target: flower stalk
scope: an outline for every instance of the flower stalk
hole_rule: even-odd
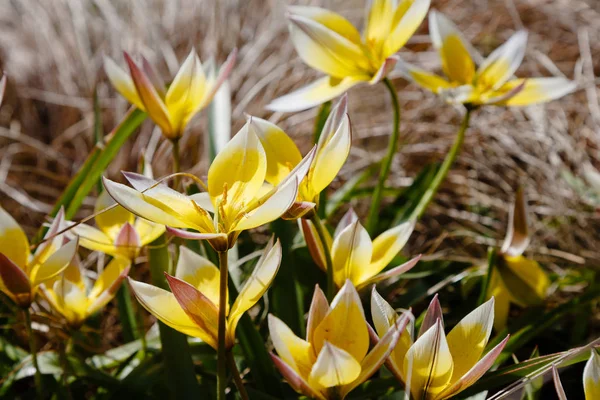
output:
[[[325,258],[325,263],[327,278],[327,290],[326,292],[328,301],[332,301],[332,300],[335,295],[336,290],[334,278],[333,264],[331,255],[331,251],[328,246],[324,245],[323,247],[323,251]],[[325,229],[326,229],[317,213],[314,213],[311,218],[316,230],[321,243],[325,244],[328,243],[327,236]]]
[[[38,399],[43,399],[42,380],[38,362],[36,346],[35,339],[33,332],[32,325],[31,316],[29,308],[24,308],[23,310],[25,319],[25,323],[27,331],[31,357],[32,355],[32,362],[35,369],[34,382],[35,383],[36,395]]]
[[[172,146],[173,169],[172,173],[177,174],[174,178],[174,189],[177,190],[179,189],[181,182],[181,176],[177,173],[181,172],[180,157],[180,153],[179,138],[174,138],[176,139],[171,140]]]
[[[371,204],[368,215],[367,224],[367,229],[369,233],[373,234],[377,228],[377,224],[384,185],[389,175],[393,158],[397,150],[400,133],[400,120],[401,112],[397,94],[389,79],[385,78],[383,81],[389,91],[392,102],[394,115],[393,118],[393,130],[389,141],[386,155],[382,162],[377,184],[374,191]]]
[[[218,342],[217,377],[218,385],[217,400],[225,400],[225,392],[227,384],[227,366],[226,329],[226,323],[228,276],[228,256],[227,251],[218,252],[219,258],[219,269],[220,273],[219,294],[218,334]]]
[[[233,378],[239,393],[242,400],[249,400],[248,394],[245,388],[239,371],[236,365],[234,357],[232,351],[227,351],[227,362],[231,371],[232,371]]]
[[[435,175],[433,180],[419,202],[417,206],[413,211],[409,219],[417,220],[422,216],[444,180],[460,151],[464,140],[465,134],[468,129],[471,115],[475,108],[471,106],[467,106],[465,115],[462,122],[453,144],[443,163]]]

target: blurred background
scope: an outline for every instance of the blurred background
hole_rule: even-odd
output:
[[[85,2],[64,0],[13,0],[0,2],[0,64],[10,81],[0,115],[0,201],[32,234],[95,143],[94,125],[97,120],[107,135],[127,110],[128,104],[111,88],[101,67],[104,54],[123,64],[122,50],[146,56],[168,80],[193,46],[204,62],[213,57],[220,64],[235,46],[239,49],[238,61],[231,76],[233,133],[244,123],[244,113],[271,119],[293,136],[305,153],[310,147],[316,109],[294,114],[272,114],[263,108],[270,100],[312,80],[318,74],[301,62],[289,40],[284,16],[287,2],[266,0],[90,0]],[[527,253],[564,280],[560,296],[576,295],[585,283],[580,278],[600,262],[600,188],[596,191],[589,171],[600,166],[600,104],[597,87],[600,64],[600,1],[588,0],[432,0],[432,7],[447,14],[482,53],[487,54],[522,27],[530,32],[527,54],[517,76],[565,76],[578,82],[580,91],[547,105],[519,109],[487,108],[477,111],[460,156],[443,187],[409,241],[409,254],[423,253],[428,260],[440,258],[476,264],[484,260],[487,246],[497,244],[503,237],[515,188],[523,185],[530,204],[533,238]],[[389,187],[406,188],[425,165],[442,159],[451,144],[460,121],[458,110],[401,79],[394,80],[403,107],[401,149],[395,157]],[[391,128],[391,104],[383,85],[352,90],[349,99],[355,139],[351,155],[334,188],[382,157]],[[135,170],[142,153],[151,160],[156,177],[169,171],[171,148],[149,122],[122,150],[108,172],[113,179],[120,179],[119,170]],[[204,144],[206,112],[199,114],[183,139],[182,167],[202,176],[207,172]],[[439,69],[437,54],[432,51],[426,21],[401,53],[404,58],[427,69]],[[361,27],[366,3],[359,0],[309,2],[337,11]],[[353,202],[359,214],[365,215],[368,204],[358,199]],[[90,197],[80,215],[88,215],[94,203]],[[94,114],[94,91],[98,100],[99,119]],[[591,322],[598,326],[597,315]]]

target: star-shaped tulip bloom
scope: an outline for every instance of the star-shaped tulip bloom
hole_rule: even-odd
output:
[[[218,340],[219,286],[219,269],[205,258],[182,246],[175,276],[166,275],[171,291],[167,291],[151,285],[129,279],[132,288],[137,299],[148,311],[165,324],[185,334],[201,339],[217,350]],[[251,275],[245,282],[233,304],[227,311],[225,345],[228,350],[235,344],[235,331],[238,323],[243,314],[257,303],[269,287],[278,270],[281,259],[281,247],[278,241],[274,243],[272,239],[265,249]]]
[[[429,27],[432,43],[439,54],[445,78],[423,70],[400,60],[396,67],[406,77],[424,88],[442,96],[447,102],[468,104],[475,106],[489,104],[511,106],[523,106],[550,101],[561,97],[574,91],[578,85],[563,77],[539,78],[514,78],[514,74],[523,60],[526,48],[527,34],[524,30],[515,34],[504,44],[484,59],[475,51],[451,21],[441,13],[432,10],[429,15]]]
[[[217,156],[209,168],[207,185],[208,191],[188,196],[171,189],[165,185],[138,174],[124,173],[133,188],[105,179],[104,184],[107,191],[117,203],[133,213],[152,222],[168,226],[167,230],[175,235],[189,239],[202,240],[206,239],[217,251],[222,252],[232,247],[241,231],[257,227],[277,219],[289,209],[297,199],[298,183],[306,173],[306,162],[302,162],[283,180],[275,187],[264,187],[267,170],[267,158],[264,150],[250,120],[232,139]]]
[[[79,236],[79,245],[93,251],[98,251],[116,257],[124,258],[130,261],[134,260],[142,248],[153,241],[166,231],[164,225],[156,224],[136,216],[119,205],[106,211],[100,212],[116,204],[107,192],[103,191],[97,199],[95,206],[95,220],[97,228],[83,224],[76,225],[69,231],[71,235]]]
[[[350,209],[340,221],[334,233],[333,240],[328,236],[326,245],[330,252],[333,266],[334,282],[338,288],[342,286],[346,280],[350,280],[359,290],[382,280],[396,276],[409,270],[416,265],[420,257],[416,257],[401,265],[381,273],[386,268],[407,242],[414,228],[414,221],[405,222],[384,232],[372,241],[366,230],[361,224],[353,209]],[[316,264],[325,271],[326,261],[323,245],[312,221],[306,220],[300,220],[301,229],[311,255]]]
[[[212,62],[203,67],[196,52],[192,50],[168,88],[146,59],[142,57],[142,66],[137,65],[128,54],[123,53],[129,69],[129,73],[125,72],[111,58],[105,58],[104,63],[105,71],[109,79],[117,91],[127,100],[141,110],[146,112],[168,139],[175,140],[182,136],[187,125],[193,116],[208,105],[221,85],[227,78],[235,62],[237,51],[232,52],[218,72]]]
[[[277,355],[271,355],[276,366],[287,381],[296,391],[311,398],[324,400],[344,399],[346,395],[376,372],[385,361],[396,344],[401,333],[405,328],[409,318],[400,318],[369,352],[369,329],[358,293],[350,281],[347,281],[329,305],[325,296],[318,286],[315,290],[308,316],[306,340],[297,337],[288,326],[276,317],[269,315],[269,330]]]
[[[414,399],[434,400],[450,398],[474,383],[491,367],[508,341],[507,337],[487,353],[483,354],[491,333],[494,317],[494,300],[490,299],[466,316],[446,336],[444,329],[442,311],[436,295],[426,312],[416,340],[414,336],[412,323],[408,325],[386,363],[386,367],[403,383]],[[373,289],[371,301],[371,311],[376,332],[371,332],[373,339],[385,337],[397,319],[401,318],[391,306]]]
[[[375,84],[385,78],[395,65],[398,59],[396,54],[406,43],[418,28],[424,19],[429,8],[430,0],[373,0],[368,12],[365,31],[362,36],[354,26],[341,15],[323,8],[298,6],[290,7],[288,16],[289,22],[290,37],[301,59],[309,66],[327,75],[298,90],[277,99],[267,106],[271,110],[289,112],[304,110],[323,103],[340,95],[359,83]]]
[[[66,228],[63,210],[61,209],[50,226],[42,244],[38,246],[35,252],[31,255],[29,242],[25,233],[19,225],[10,214],[0,207],[0,290],[21,307],[28,308],[33,301],[38,288],[42,284],[49,281],[61,273],[69,264],[76,254],[77,248],[77,240],[65,242],[65,234],[57,234]]]
[[[100,310],[114,297],[129,271],[130,265],[129,261],[121,258],[114,258],[98,276],[93,287],[82,272],[76,257],[50,287],[47,283],[42,290],[47,300],[52,306],[66,321],[69,326],[75,329],[81,326],[86,319]]]
[[[347,108],[347,99],[345,95],[331,111],[324,125],[316,146],[306,157],[308,163],[308,171],[304,179],[300,182],[297,199],[293,206],[283,217],[287,219],[294,219],[310,215],[318,205],[319,194],[333,181],[344,164],[349,154],[352,140],[350,121]],[[290,137],[282,130],[274,124],[262,119],[251,117],[251,123],[265,150],[267,161],[267,182],[273,185],[279,185],[302,160],[301,153]]]
[[[584,391],[586,400],[592,400],[600,398],[600,358],[594,348],[592,348],[590,357],[585,366],[583,376]]]
[[[530,241],[528,229],[527,206],[523,190],[519,189],[516,194],[515,202],[511,210],[507,232],[502,248],[497,255],[496,262],[492,269],[487,292],[487,298],[494,296],[496,300],[495,313],[496,311],[495,330],[501,330],[506,326],[511,302],[522,307],[538,305],[542,303],[546,297],[550,282],[549,278],[539,264],[534,260],[522,256]]]

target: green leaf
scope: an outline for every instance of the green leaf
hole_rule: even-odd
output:
[[[167,326],[161,322],[158,322],[162,347],[164,370],[167,376],[167,382],[174,397],[180,399],[195,399],[202,398],[202,393],[194,372],[194,366],[186,335],[183,334]],[[161,288],[168,290],[168,286],[164,277],[164,272],[169,270],[170,258],[165,235],[163,235],[150,244],[148,252],[152,284]]]

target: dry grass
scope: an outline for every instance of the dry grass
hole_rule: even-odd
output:
[[[232,78],[235,129],[243,124],[243,112],[275,120],[308,149],[315,110],[289,115],[270,115],[263,109],[267,101],[309,81],[317,75],[298,59],[287,37],[283,1],[122,0],[118,1],[16,0],[0,2],[0,57],[11,82],[0,117],[0,147],[0,200],[26,226],[34,230],[93,145],[92,92],[97,83],[102,106],[104,127],[113,127],[127,106],[108,85],[101,68],[104,53],[120,60],[121,50],[144,54],[157,64],[166,76],[173,74],[179,62],[194,45],[204,61],[213,53],[220,62],[235,45],[241,54]],[[533,209],[535,236],[530,250],[560,274],[564,267],[600,260],[599,242],[600,218],[584,198],[562,177],[565,170],[579,177],[587,164],[599,165],[600,111],[594,61],[600,53],[600,8],[594,0],[434,0],[431,6],[448,14],[483,53],[487,53],[523,26],[531,32],[527,56],[518,76],[565,75],[580,82],[580,92],[546,106],[517,109],[487,108],[476,113],[462,153],[449,178],[414,235],[411,249],[456,258],[482,258],[486,247],[503,237],[512,189],[523,184]],[[392,185],[405,187],[425,164],[442,158],[449,147],[460,120],[460,110],[442,104],[439,99],[397,79],[403,110],[403,147],[394,160]],[[350,100],[355,139],[352,155],[340,177],[342,181],[382,156],[391,127],[390,101],[382,85],[351,91]],[[168,171],[170,151],[148,123],[111,166],[113,177],[121,169],[134,169],[140,153],[149,143],[157,176]],[[203,116],[198,118],[184,139],[184,166],[205,174],[206,165],[201,148],[206,124]],[[436,56],[431,50],[425,23],[403,54],[406,59],[429,68],[438,68]],[[319,2],[340,12],[358,24],[362,23],[363,0]]]

